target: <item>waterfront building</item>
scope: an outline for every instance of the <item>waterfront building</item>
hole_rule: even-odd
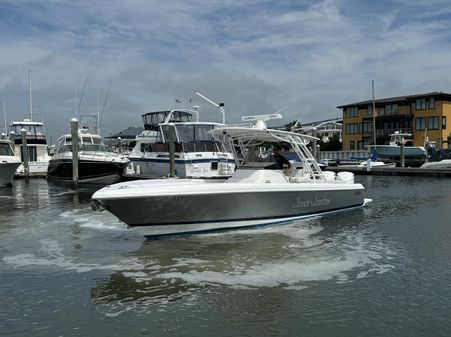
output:
[[[322,142],[327,143],[331,138],[336,137],[341,141],[342,139],[342,118],[334,118],[332,119],[324,120],[303,124],[300,129],[301,133],[313,136],[319,138]]]
[[[412,134],[412,141],[414,146],[423,146],[427,140],[435,144],[436,148],[443,146],[446,150],[451,139],[451,94],[442,92],[431,92],[422,94],[385,98],[375,100],[376,144],[389,144],[389,135],[397,131]],[[336,107],[343,110],[343,149],[347,151],[365,149],[366,146],[374,143],[373,120],[373,100],[367,100],[343,105]]]

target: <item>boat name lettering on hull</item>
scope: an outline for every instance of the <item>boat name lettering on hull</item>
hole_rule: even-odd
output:
[[[325,206],[329,204],[330,204],[331,200],[330,199],[323,196],[321,197],[315,196],[315,199],[304,199],[301,197],[297,197],[294,203],[293,204],[292,208],[296,209],[312,207],[319,206]]]

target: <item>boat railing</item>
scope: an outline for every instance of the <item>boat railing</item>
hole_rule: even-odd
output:
[[[175,142],[175,152],[183,152],[187,153],[198,152],[226,152],[222,148],[222,144],[218,142],[214,141],[193,141],[191,142]],[[141,152],[145,153],[158,152],[169,152],[169,143],[157,142],[155,143],[142,143],[140,148]]]

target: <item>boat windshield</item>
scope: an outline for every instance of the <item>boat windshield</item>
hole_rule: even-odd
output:
[[[171,111],[158,111],[156,112],[152,112],[142,115],[144,126],[146,130],[158,130],[158,124],[164,123],[167,117],[171,112]],[[193,117],[191,113],[184,111],[174,110],[176,111],[172,111],[172,114],[170,122],[193,122]]]
[[[27,135],[36,136],[45,136],[45,133],[43,125],[39,125],[21,124],[11,124],[9,132],[13,132],[17,135],[20,135],[22,129],[26,129]]]
[[[106,152],[110,152],[109,148],[103,143],[101,138],[99,137],[83,135],[78,140],[79,147],[79,151],[92,152],[99,152],[97,151]],[[59,140],[56,152],[59,153],[68,152],[72,152],[72,137],[67,137]]]
[[[0,143],[0,155],[7,156],[14,156],[14,153],[9,143]]]
[[[272,154],[271,148],[269,150],[264,147],[251,147],[247,149],[245,155],[244,153],[244,158],[239,168],[250,168],[254,169],[258,168],[263,169],[272,169],[277,170],[281,169],[278,163]]]
[[[212,141],[214,140],[213,136],[206,133],[213,129],[215,125],[203,124],[193,124],[183,125],[181,124],[176,126],[178,137],[179,142],[207,141]]]

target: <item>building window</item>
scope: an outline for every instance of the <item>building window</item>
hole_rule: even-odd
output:
[[[435,109],[435,99],[434,97],[430,97],[428,103],[428,108],[431,109]]]
[[[446,129],[446,116],[443,116],[442,119],[442,129]]]
[[[372,105],[368,105],[367,111],[367,115],[370,116],[374,115],[373,114],[373,107]]]
[[[350,123],[346,125],[346,133],[349,134],[359,134],[360,132],[360,128],[359,123]]]
[[[350,150],[355,150],[355,141],[350,141]]]
[[[364,123],[363,121],[363,131],[364,135],[366,133],[371,133],[373,130],[373,124],[374,123],[370,122],[365,121]]]
[[[349,117],[354,117],[358,116],[358,108],[356,107],[348,107],[346,110],[346,116]]]
[[[362,150],[363,148],[362,141],[358,141],[357,144],[357,148],[358,150]]]
[[[434,116],[432,117],[428,117],[428,130],[438,130],[439,128],[439,117]]]
[[[418,130],[425,130],[426,128],[426,118],[424,117],[419,117],[415,118],[415,129]]]
[[[384,111],[385,115],[393,114],[397,112],[398,108],[398,105],[396,104],[387,104],[389,105],[385,105]]]
[[[417,99],[416,102],[416,110],[425,110],[426,108],[426,99],[424,98],[420,98],[422,99]]]

